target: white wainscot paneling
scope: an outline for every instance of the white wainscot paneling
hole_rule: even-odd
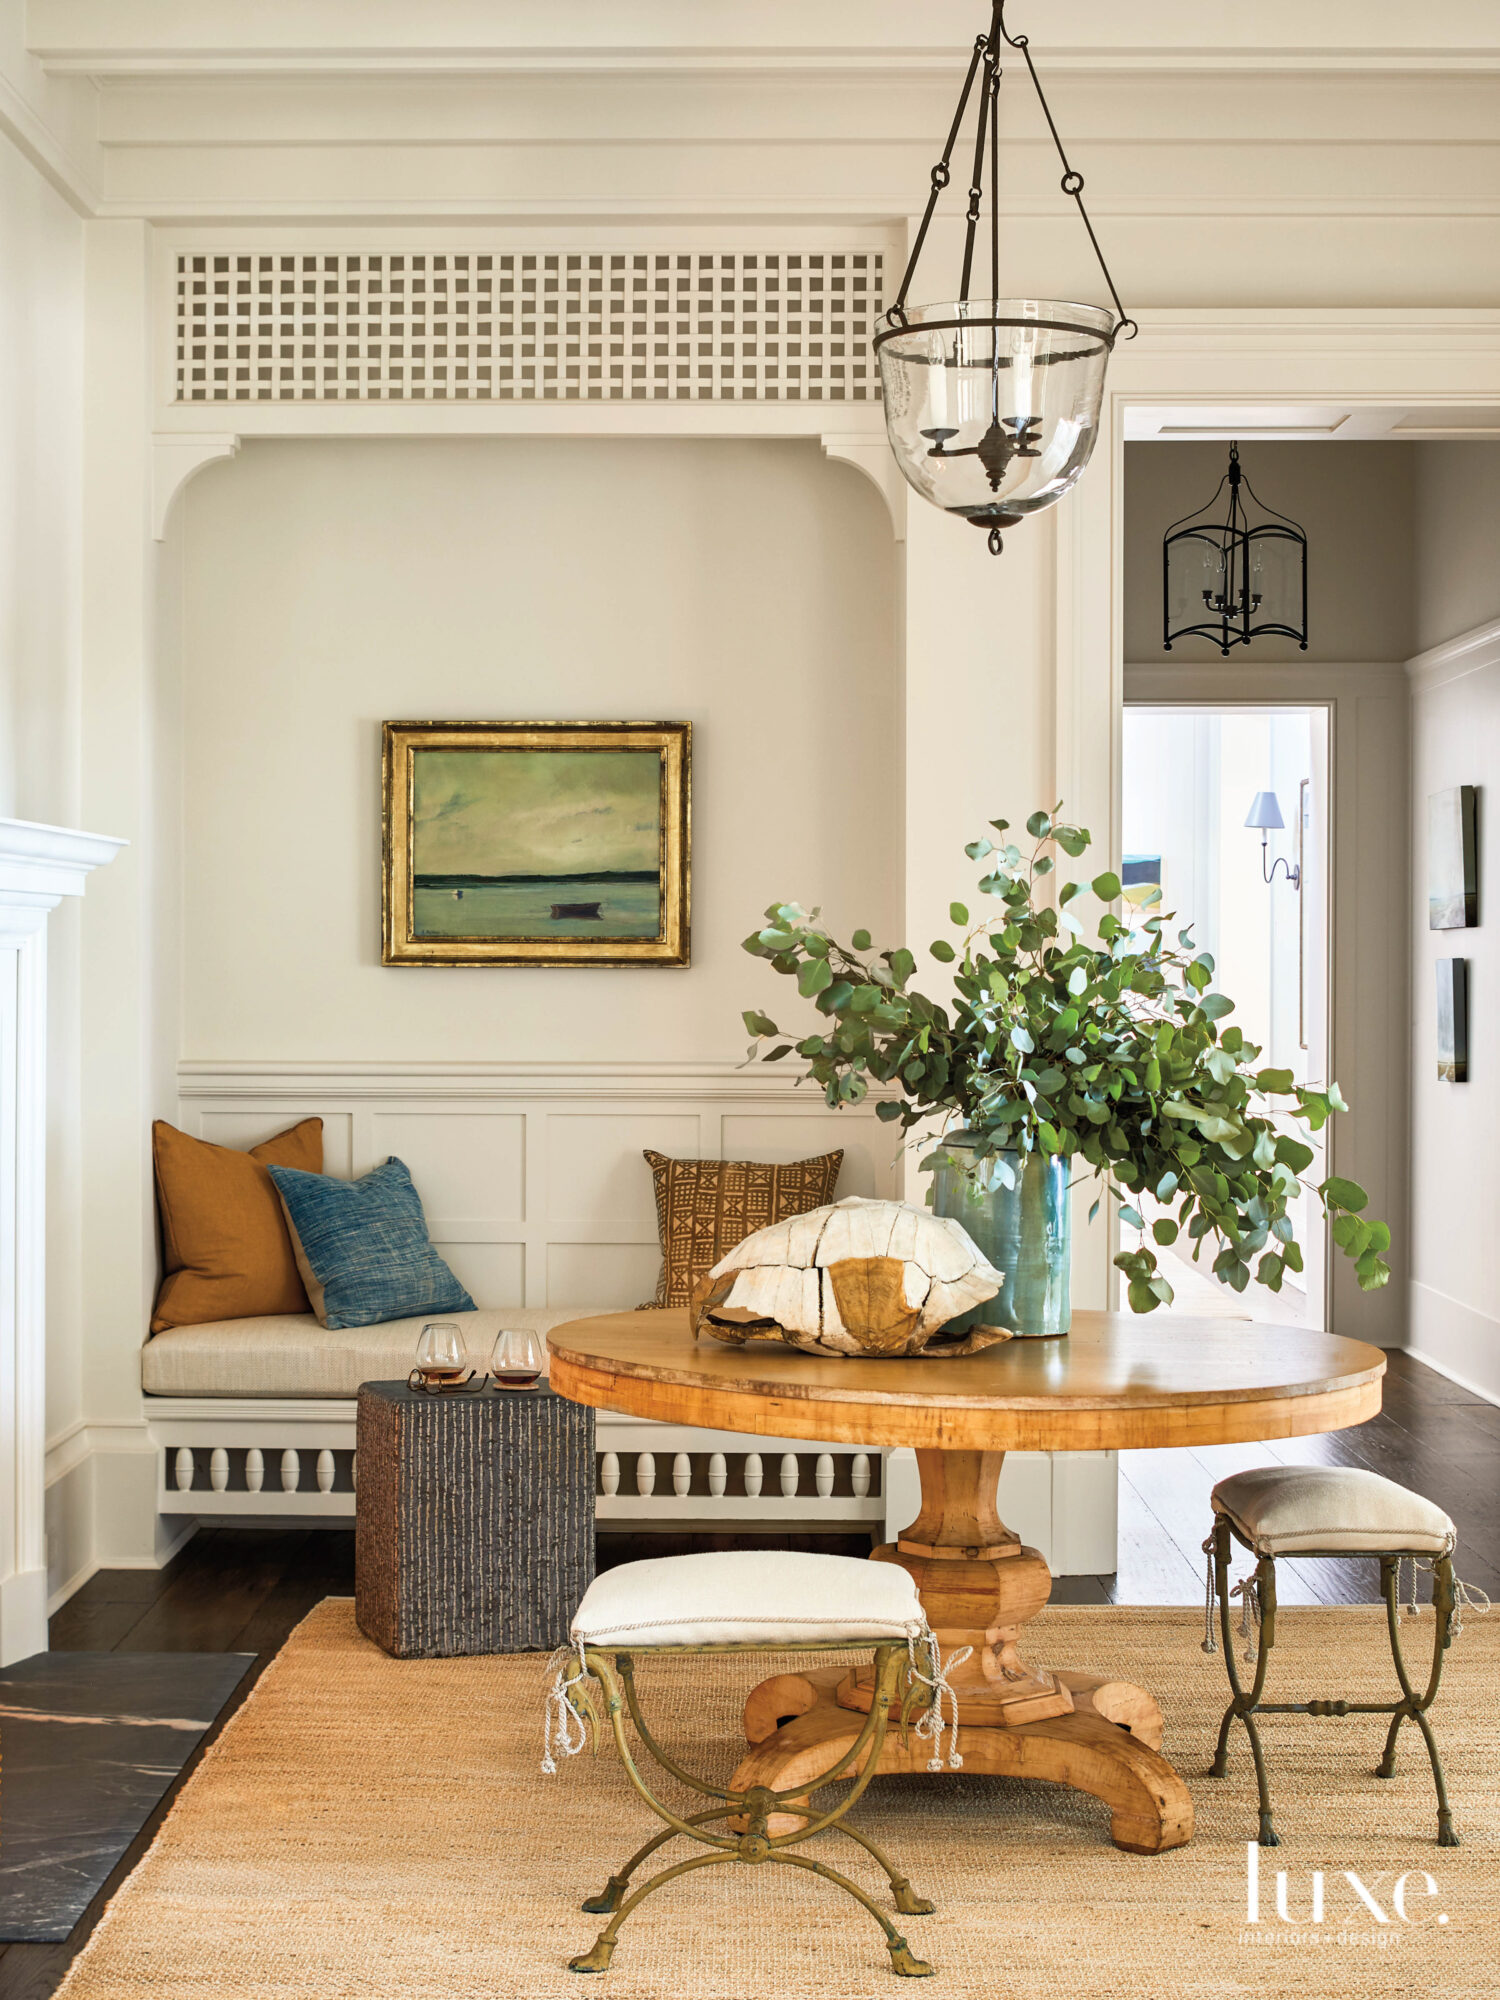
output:
[[[514,1112],[445,1108],[437,1110],[379,1110],[368,1119],[370,1166],[394,1155],[404,1161],[421,1190],[424,1204],[430,1215],[520,1219],[525,1213],[526,1120]]]
[[[722,1153],[727,1158],[788,1162],[843,1149],[845,1155],[836,1192],[839,1198],[855,1195],[899,1200],[901,1194],[891,1170],[894,1148],[890,1127],[883,1127],[871,1112],[819,1110],[810,1089],[803,1095],[808,1107],[775,1115],[734,1113],[723,1118]]]
[[[548,1246],[546,1265],[546,1304],[628,1310],[654,1297],[662,1258],[656,1242],[648,1244],[554,1243]]]
[[[210,1140],[247,1148],[308,1114],[324,1118],[326,1172],[361,1173],[393,1154],[407,1163],[423,1202],[433,1240],[480,1304],[626,1309],[654,1295],[660,1258],[652,1177],[643,1155],[648,1148],[677,1158],[726,1157],[782,1162],[844,1149],[840,1194],[890,1195],[896,1140],[868,1106],[835,1114],[787,1074],[726,1064],[546,1065],[381,1063],[321,1066],[194,1062],[182,1065],[183,1123]]]
[[[293,1108],[270,1110],[202,1109],[195,1122],[184,1119],[184,1126],[208,1142],[247,1151],[308,1116],[321,1116],[323,1125],[323,1172],[342,1178],[353,1176],[353,1117],[347,1110],[326,1110],[316,1105],[298,1105]]]
[[[696,1113],[664,1115],[645,1113],[552,1112],[546,1116],[546,1215],[554,1223],[604,1225],[645,1242],[656,1242],[657,1226],[652,1176],[642,1155],[647,1148],[675,1158],[699,1158],[703,1150],[703,1118]]]
[[[435,1247],[480,1307],[520,1306],[525,1304],[526,1247],[519,1243],[474,1242],[446,1238],[433,1231]],[[476,1355],[469,1357],[476,1365],[486,1360],[487,1356]]]

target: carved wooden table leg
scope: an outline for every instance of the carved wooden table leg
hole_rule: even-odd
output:
[[[1004,1526],[995,1510],[995,1494],[1004,1453],[918,1450],[923,1502],[917,1519],[872,1559],[899,1563],[914,1576],[959,1703],[960,1747],[966,1771],[1051,1780],[1089,1792],[1110,1804],[1113,1842],[1128,1851],[1153,1854],[1186,1843],[1194,1829],[1191,1799],[1181,1778],[1160,1755],[1161,1710],[1147,1691],[1113,1678],[1034,1668],[1021,1655],[1022,1629],[1049,1601],[1051,1577],[1043,1558]],[[745,1732],[753,1747],[735,1772],[734,1785],[761,1784],[783,1791],[832,1767],[857,1734],[872,1697],[867,1668],[778,1676],[753,1690],[745,1706]],[[893,1729],[880,1756],[882,1772],[923,1772],[932,1750],[927,1739],[903,1741]]]

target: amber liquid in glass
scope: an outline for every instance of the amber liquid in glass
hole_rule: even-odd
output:
[[[529,1389],[535,1387],[540,1379],[540,1370],[529,1371],[510,1368],[495,1371],[493,1379],[497,1389]]]

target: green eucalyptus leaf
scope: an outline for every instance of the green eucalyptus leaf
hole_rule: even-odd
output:
[[[1368,1194],[1359,1184],[1340,1176],[1331,1176],[1322,1183],[1319,1191],[1326,1205],[1336,1205],[1344,1210],[1361,1211],[1368,1204]]]
[[[852,935],[851,941],[854,951],[859,952],[869,951],[872,942],[871,933],[866,929],[856,929]]]
[[[1390,1268],[1372,1248],[1360,1257],[1356,1266],[1356,1274],[1360,1289],[1368,1291],[1378,1289],[1390,1280]]]
[[[1112,871],[1106,871],[1093,878],[1090,886],[1094,894],[1100,901],[1108,903],[1116,900],[1122,895],[1122,885],[1117,874]]]
[[[958,901],[950,903],[950,919],[957,926],[967,926],[971,920],[967,907]]]

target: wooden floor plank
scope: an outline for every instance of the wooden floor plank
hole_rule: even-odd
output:
[[[166,1591],[152,1603],[119,1643],[121,1648],[135,1651],[240,1650],[237,1637],[263,1602],[303,1556],[310,1531],[291,1531],[250,1538],[222,1529],[205,1542],[197,1560],[184,1567]]]
[[[1106,1582],[1111,1602],[1129,1604],[1164,1603],[1191,1603],[1199,1600],[1202,1589],[1200,1576],[1185,1553],[1179,1548],[1140,1490],[1124,1475],[1119,1481],[1117,1570]]]

